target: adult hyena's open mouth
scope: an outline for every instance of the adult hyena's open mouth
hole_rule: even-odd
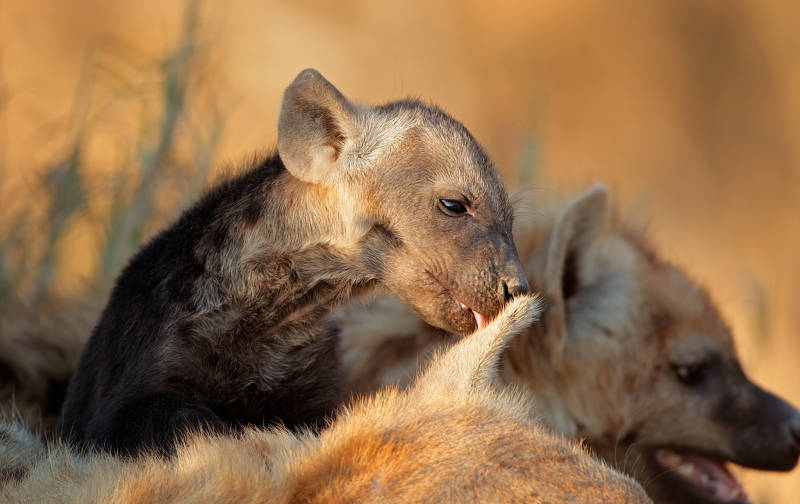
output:
[[[691,489],[693,493],[697,494],[710,502],[715,502],[737,504],[745,504],[751,502],[741,485],[725,466],[725,461],[707,455],[664,448],[654,450],[654,459],[663,469],[669,471],[676,476],[675,481]]]

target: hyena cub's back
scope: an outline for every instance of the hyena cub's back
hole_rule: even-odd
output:
[[[219,502],[223,503],[438,502],[495,503],[516,502],[547,503],[624,503],[649,502],[639,485],[589,456],[576,444],[556,437],[534,423],[530,402],[517,392],[496,389],[492,384],[497,362],[508,339],[529,324],[538,311],[536,300],[526,295],[511,301],[495,320],[438,356],[413,385],[404,391],[388,390],[345,409],[333,423],[318,435],[295,435],[285,431],[247,431],[238,437],[194,437],[171,459],[148,457],[133,460],[97,455],[81,460],[56,448],[24,478],[0,491],[0,500],[24,502],[115,502],[120,504],[177,501],[188,503]]]
[[[511,235],[511,209],[505,189],[488,158],[466,128],[439,110],[412,100],[371,108],[350,102],[317,72],[308,69],[300,74],[284,93],[278,127],[278,153],[261,161],[239,176],[221,183],[136,254],[117,280],[109,301],[85,349],[68,390],[60,420],[59,435],[75,444],[131,454],[145,448],[170,449],[177,433],[200,427],[221,431],[278,422],[290,427],[321,423],[339,402],[336,329],[325,317],[334,305],[382,285],[402,298],[432,324],[464,335],[485,324],[509,298],[529,290]]]

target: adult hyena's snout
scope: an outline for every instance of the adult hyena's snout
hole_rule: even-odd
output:
[[[755,400],[755,407],[750,414],[741,416],[746,422],[734,437],[734,449],[738,464],[764,470],[787,471],[796,467],[800,454],[800,412],[782,399],[752,384],[752,390]]]
[[[795,411],[791,419],[787,424],[786,431],[787,429],[787,438],[790,449],[795,459],[794,464],[796,464],[800,455],[800,411],[795,410]]]

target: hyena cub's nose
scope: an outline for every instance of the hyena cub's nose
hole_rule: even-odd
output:
[[[530,288],[526,278],[523,274],[510,279],[504,279],[501,283],[503,299],[506,303],[514,297],[522,294],[526,294],[530,292]]]

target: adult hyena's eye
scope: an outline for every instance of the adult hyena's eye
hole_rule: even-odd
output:
[[[707,363],[695,363],[693,364],[673,364],[671,367],[678,378],[684,385],[692,387],[700,385],[704,383],[709,373],[710,367]]]
[[[460,215],[467,213],[467,208],[465,204],[461,202],[456,200],[446,199],[438,199],[440,209],[446,214],[451,216],[455,216]]]

